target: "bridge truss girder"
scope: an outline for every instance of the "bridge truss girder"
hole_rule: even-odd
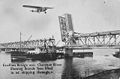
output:
[[[41,48],[42,49],[46,47],[47,48],[50,46],[55,46],[55,39],[51,38],[50,39],[46,39],[34,40],[25,41],[17,42],[1,43],[3,44],[0,44],[6,48],[20,48],[20,44],[21,46],[21,48]]]
[[[119,31],[114,31],[104,32],[100,32],[90,33],[84,34],[78,33],[74,33],[72,37],[71,35],[71,38],[67,38],[69,39],[66,41],[66,46],[79,47],[83,48],[86,47],[90,48],[103,47],[111,47],[112,49],[112,47],[116,48],[120,48],[120,31],[118,30]]]

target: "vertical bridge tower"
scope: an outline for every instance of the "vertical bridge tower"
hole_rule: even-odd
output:
[[[65,44],[66,49],[65,47],[65,53],[69,55],[70,56],[72,56],[73,49],[68,47],[74,44],[74,43],[72,39],[73,37],[74,31],[72,22],[72,18],[70,14],[65,14],[62,16],[57,17],[59,18],[60,29],[61,33],[61,40],[66,43]]]

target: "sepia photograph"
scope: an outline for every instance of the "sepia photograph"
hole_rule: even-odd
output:
[[[120,79],[120,0],[0,0],[0,79]]]

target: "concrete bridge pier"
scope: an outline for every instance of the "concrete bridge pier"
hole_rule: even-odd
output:
[[[73,49],[71,48],[65,48],[65,56],[72,57],[73,55]]]

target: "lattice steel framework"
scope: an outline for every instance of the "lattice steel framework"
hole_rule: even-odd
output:
[[[37,48],[35,47],[41,48],[45,48],[46,46],[46,48],[50,46],[55,46],[55,39],[51,38],[47,39],[43,39],[35,40],[25,41],[21,41],[21,43],[19,42],[13,42],[5,43],[1,43],[0,45],[4,46],[6,48],[20,48],[20,43],[21,45],[21,47],[24,48]]]
[[[79,47],[88,47],[92,48],[101,47],[107,47],[120,48],[120,30],[115,30],[117,31],[112,31],[102,32],[88,33],[85,34],[79,33],[74,32],[73,36],[70,38],[68,38],[68,40],[69,41],[65,42],[66,46]]]

